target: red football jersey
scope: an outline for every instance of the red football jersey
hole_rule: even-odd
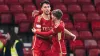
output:
[[[52,40],[53,43],[52,48],[52,52],[60,52],[58,53],[63,52],[61,53],[66,54],[66,48],[64,38],[64,30],[65,26],[64,28],[64,23],[61,21],[59,25],[54,25],[53,29],[47,32],[38,32],[38,31],[35,33],[43,36],[46,36],[53,35]]]
[[[41,29],[42,32],[45,32],[51,30],[52,26],[52,19],[46,20],[42,17],[40,18],[38,15],[35,19],[34,26],[34,28],[39,29]],[[31,46],[35,49],[43,50],[47,50],[51,48],[51,41],[42,39],[43,38],[36,37],[36,34],[33,39],[33,46]]]

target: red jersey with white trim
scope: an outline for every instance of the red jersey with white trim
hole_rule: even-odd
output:
[[[43,36],[46,36],[53,35],[52,40],[53,43],[52,48],[52,52],[56,52],[60,53],[63,52],[61,53],[66,54],[66,48],[64,38],[64,31],[65,25],[64,27],[64,22],[61,21],[59,25],[54,25],[54,28],[51,30],[47,32],[38,32],[38,31],[35,33]]]
[[[41,32],[46,32],[50,30],[51,30],[52,26],[52,19],[46,20],[42,17],[37,16],[35,19],[34,26],[34,28],[39,29],[41,29]],[[33,39],[33,44],[32,48],[35,49],[43,50],[47,50],[51,48],[51,41],[48,39],[43,39],[39,37],[38,37],[35,35]]]

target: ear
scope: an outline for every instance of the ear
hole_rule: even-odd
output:
[[[51,11],[51,6],[50,9]]]
[[[41,6],[41,11],[43,11],[43,8]]]

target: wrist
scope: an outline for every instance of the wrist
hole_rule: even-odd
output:
[[[75,37],[74,33],[73,35],[72,33],[72,37]]]

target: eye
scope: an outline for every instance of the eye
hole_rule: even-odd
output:
[[[50,8],[50,6],[47,7]]]
[[[43,7],[46,8],[46,6]]]

